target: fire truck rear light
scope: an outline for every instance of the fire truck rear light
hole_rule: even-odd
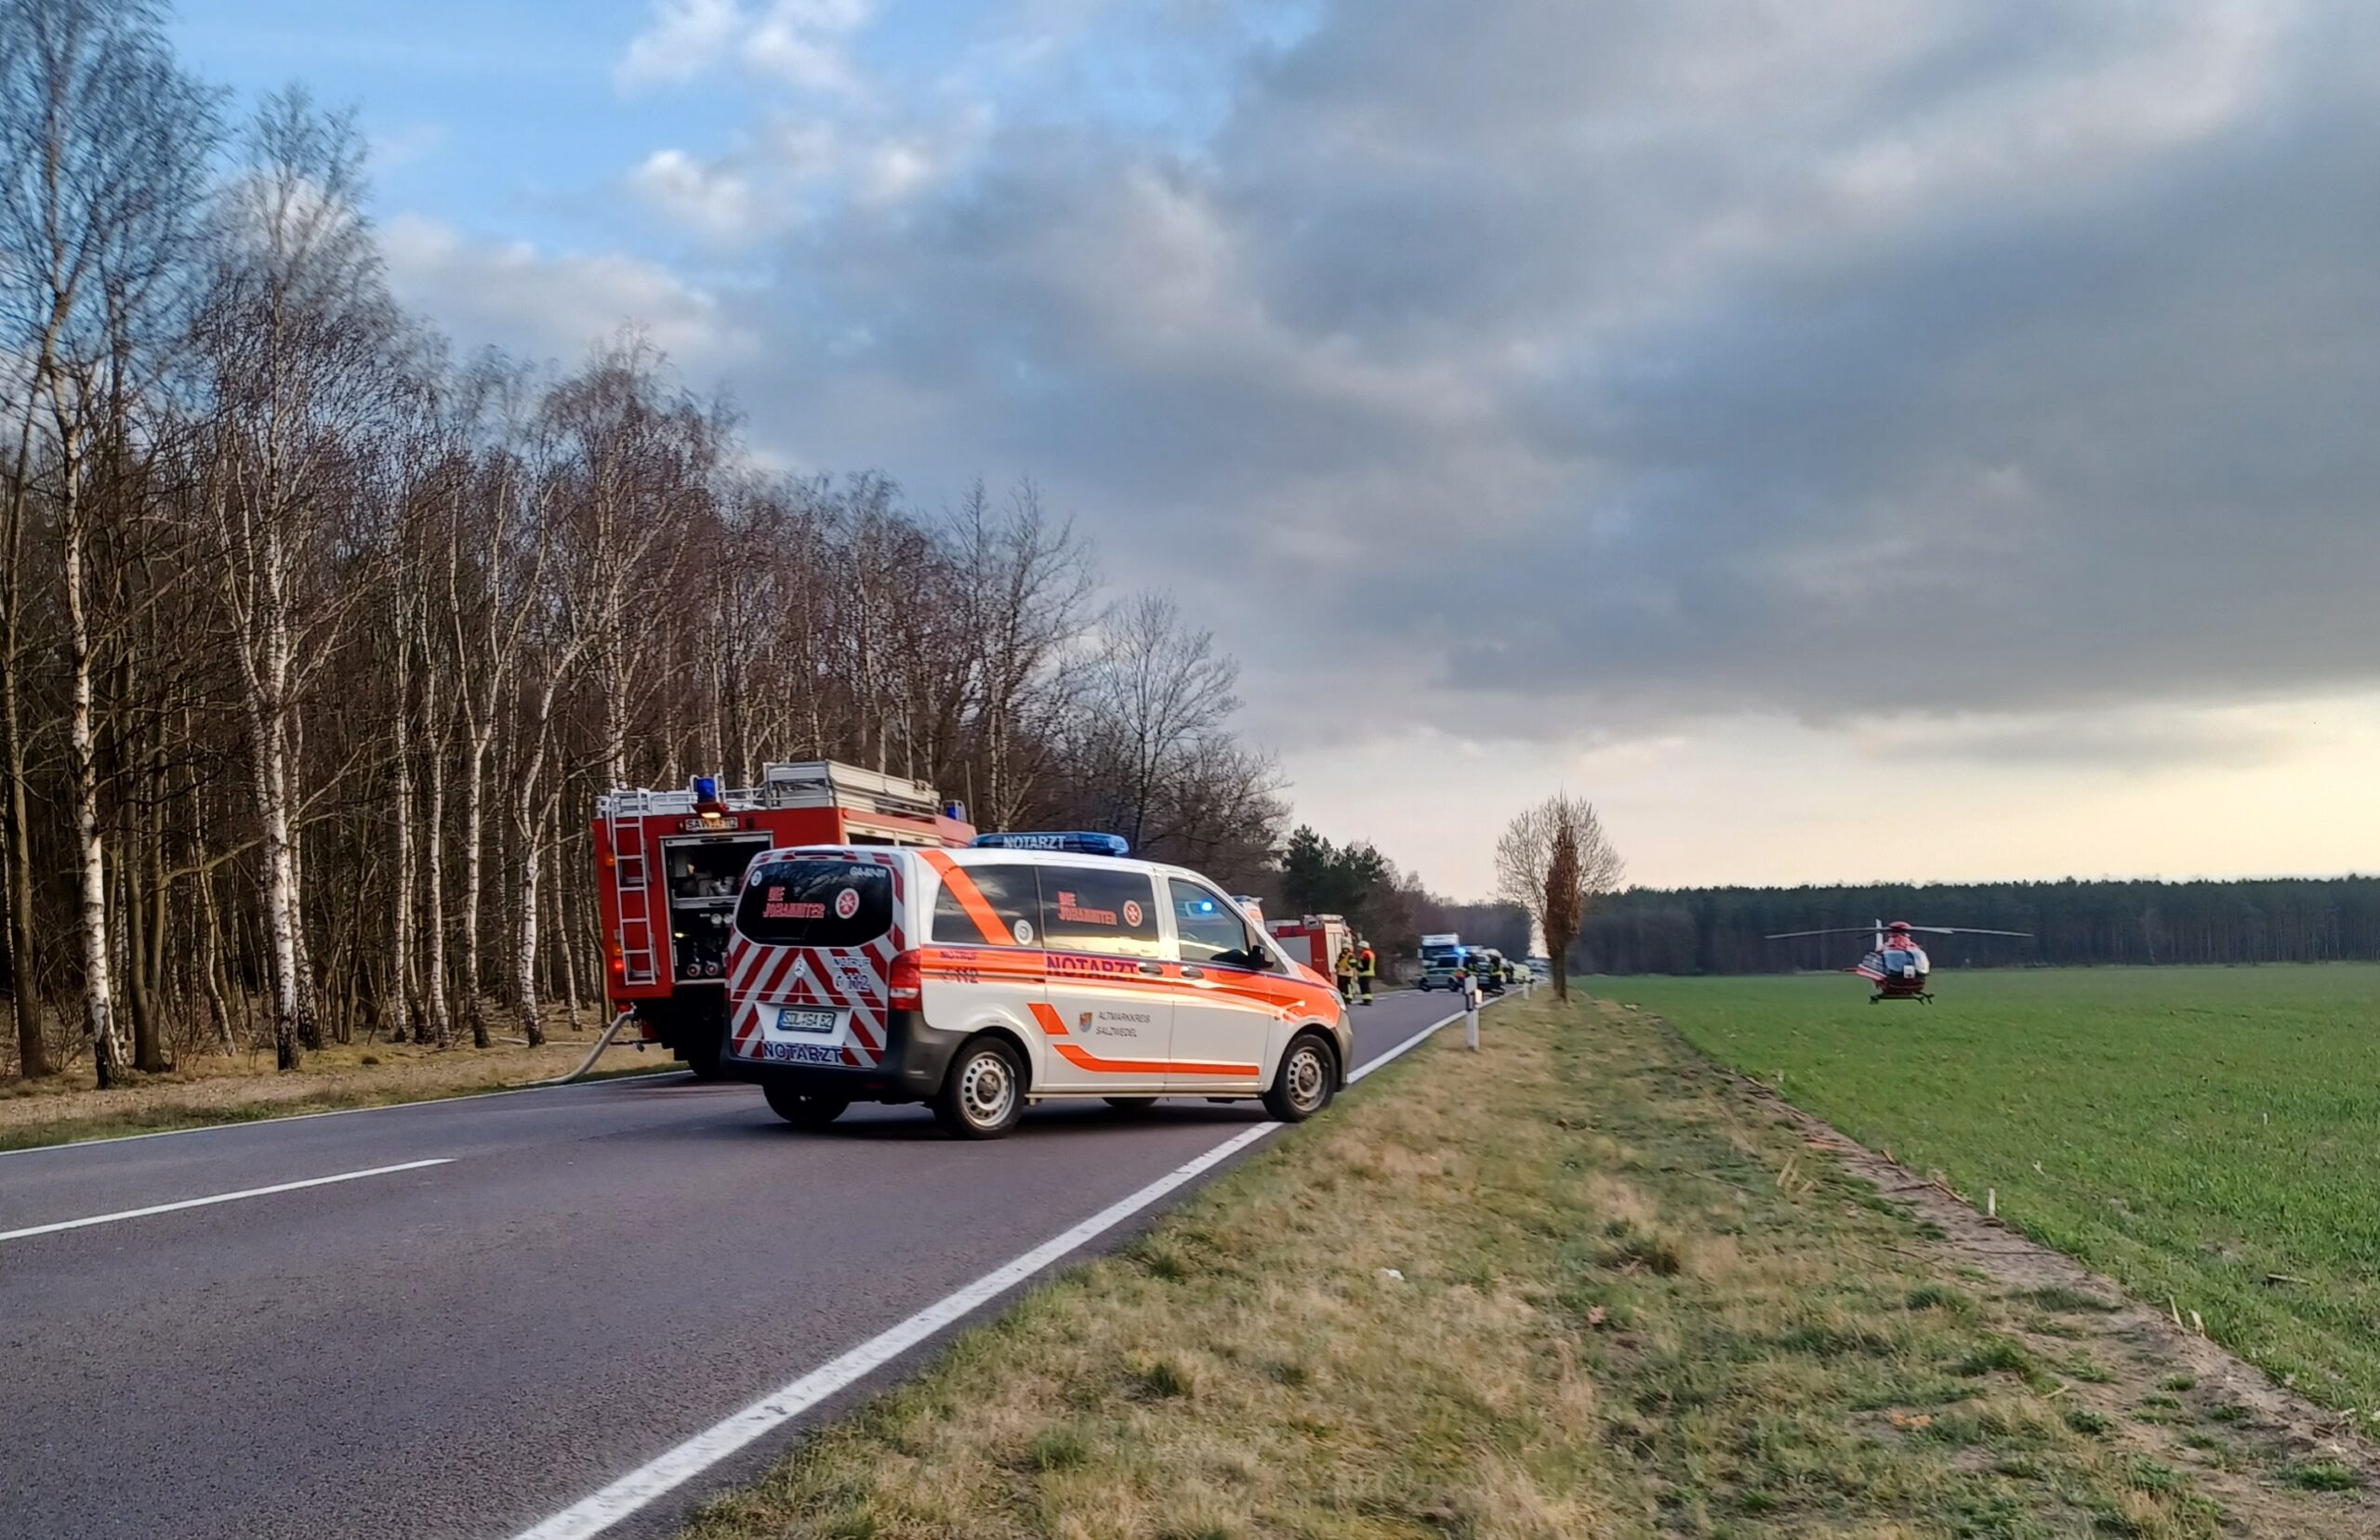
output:
[[[894,1009],[916,1009],[921,1005],[922,979],[919,953],[913,951],[905,951],[894,955],[890,961],[887,978],[889,1003]]]

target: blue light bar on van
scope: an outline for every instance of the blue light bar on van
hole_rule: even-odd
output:
[[[1130,845],[1121,836],[1083,832],[1029,832],[980,835],[972,840],[973,847],[1054,851],[1068,853],[1122,857],[1129,854]]]

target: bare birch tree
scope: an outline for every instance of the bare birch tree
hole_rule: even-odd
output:
[[[1050,735],[1040,731],[1063,707],[1064,686],[1054,663],[1097,619],[1091,604],[1095,583],[1087,553],[1069,521],[1050,518],[1030,480],[1018,484],[1004,509],[995,514],[979,480],[952,521],[959,577],[957,592],[960,622],[974,642],[972,713],[983,775],[980,813],[988,828],[1013,827],[1047,763]]]
[[[210,485],[203,501],[223,599],[234,625],[238,675],[253,752],[253,792],[261,833],[265,925],[271,941],[275,1050],[282,1068],[294,1068],[312,1027],[296,818],[301,796],[296,703],[329,652],[327,632],[339,619],[340,597],[322,588],[337,482],[381,423],[395,316],[383,290],[378,256],[362,212],[363,142],[350,118],[320,112],[299,89],[268,98],[247,130],[245,163],[226,191],[218,217],[219,269],[199,328],[218,403]]]
[[[44,481],[54,522],[69,673],[67,726],[83,974],[85,1039],[103,1087],[120,1066],[96,731],[95,671],[101,638],[90,563],[99,437],[112,426],[121,436],[128,408],[151,386],[172,345],[215,127],[210,96],[175,67],[153,7],[132,0],[7,0],[0,6],[0,255],[10,325],[5,342],[22,375],[19,431],[1,542],[10,559],[0,634],[11,681],[0,708],[10,771],[21,777],[22,744],[13,682],[23,586],[17,567],[33,480]],[[33,963],[22,875],[11,882],[20,1053],[29,1035],[26,977]],[[7,807],[12,862],[28,859],[20,788],[12,786]]]

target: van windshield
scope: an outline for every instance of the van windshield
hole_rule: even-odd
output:
[[[881,937],[892,928],[892,913],[891,873],[886,867],[843,861],[798,859],[761,864],[748,874],[735,915],[736,929],[749,941],[762,944],[839,948],[856,947]]]

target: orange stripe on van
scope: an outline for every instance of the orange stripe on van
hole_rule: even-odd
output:
[[[1052,1042],[1051,1048],[1071,1064],[1091,1073],[1146,1075],[1204,1075],[1253,1077],[1260,1072],[1257,1065],[1184,1063],[1168,1060],[1112,1060],[1098,1058],[1070,1040]],[[1061,1012],[1048,1003],[1035,1002],[1029,1008],[1045,1033],[1052,1039],[1069,1039],[1069,1033]]]
[[[1208,1075],[1252,1078],[1260,1072],[1257,1065],[1210,1064],[1152,1060],[1113,1060],[1095,1058],[1072,1042],[1056,1042],[1051,1046],[1069,1062],[1089,1072],[1109,1073],[1174,1075]]]
[[[924,849],[921,853],[959,903],[987,944],[996,947],[1009,947],[1015,944],[1015,939],[1006,928],[979,888],[965,872],[942,852]]]

